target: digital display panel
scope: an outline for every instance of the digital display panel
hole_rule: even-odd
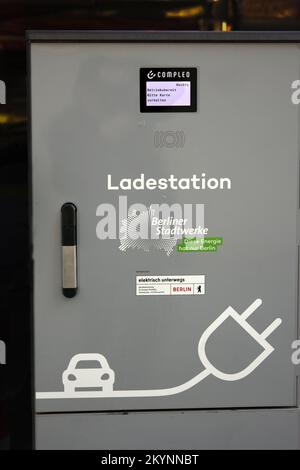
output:
[[[140,68],[140,112],[193,112],[197,111],[197,68],[184,68]]]
[[[152,82],[148,81],[146,84],[146,106],[190,106],[191,102],[191,83],[188,81],[184,81]]]

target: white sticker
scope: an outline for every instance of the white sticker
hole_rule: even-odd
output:
[[[186,275],[154,276],[148,275],[150,276],[136,276],[136,295],[139,296],[164,295],[205,295],[205,275]]]

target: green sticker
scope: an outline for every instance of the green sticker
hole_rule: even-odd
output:
[[[177,244],[177,251],[180,252],[215,252],[219,249],[217,248],[223,245],[223,237],[213,237],[199,238],[195,237],[193,238],[183,238],[181,242]]]

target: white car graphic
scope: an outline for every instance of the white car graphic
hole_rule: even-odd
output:
[[[252,327],[248,320],[251,315],[262,305],[262,300],[258,298],[241,313],[238,313],[233,307],[229,306],[206,328],[199,340],[198,347],[198,352],[201,363],[201,372],[185,382],[179,385],[167,388],[145,389],[113,390],[115,375],[114,371],[109,368],[106,358],[100,354],[77,354],[71,360],[67,369],[63,373],[64,391],[42,392],[36,392],[36,399],[60,399],[113,397],[118,398],[123,397],[158,397],[175,395],[190,389],[201,382],[210,375],[224,381],[238,381],[248,376],[268,358],[273,353],[274,348],[268,341],[269,336],[281,325],[283,319],[277,318],[261,332]],[[227,373],[220,370],[210,361],[206,354],[206,344],[210,337],[229,318],[233,320],[260,345],[260,354],[243,369],[237,372]]]
[[[114,371],[110,368],[106,359],[103,355],[96,353],[84,353],[73,356],[66,370],[63,372],[62,379],[64,387],[64,392],[71,393],[75,393],[76,391],[95,390],[99,391],[101,390],[106,393],[112,391],[115,378]]]

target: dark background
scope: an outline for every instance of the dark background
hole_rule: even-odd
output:
[[[30,280],[27,196],[28,188],[26,90],[26,54],[25,31],[29,29],[108,29],[187,30],[214,30],[226,32],[232,30],[300,30],[300,0],[87,0],[0,0],[0,80],[5,81],[7,90],[6,105],[0,105],[0,215],[1,219],[0,246],[0,339],[6,342],[7,350],[7,364],[0,366],[0,449],[32,449],[32,381],[30,342]]]

